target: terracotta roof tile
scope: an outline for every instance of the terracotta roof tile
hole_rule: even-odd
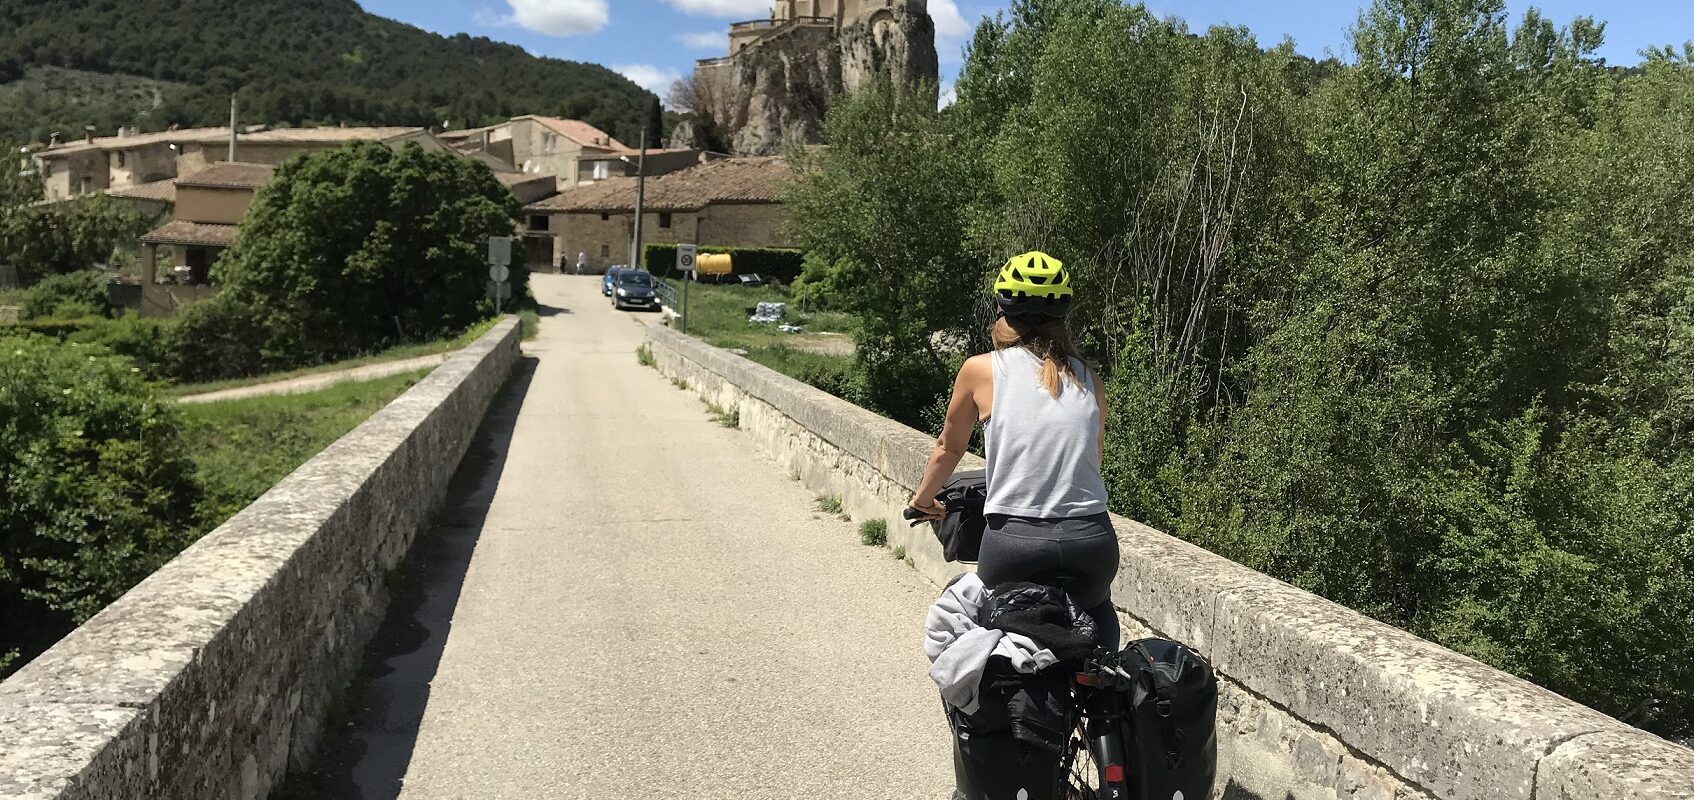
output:
[[[268,183],[274,174],[275,167],[271,165],[239,162],[219,162],[187,176],[178,178],[176,182],[178,186],[195,186],[200,187],[256,189]]]
[[[647,178],[643,208],[649,211],[694,210],[713,203],[769,203],[777,201],[790,172],[787,163],[780,157],[718,159],[673,173]],[[577,187],[527,207],[535,211],[634,211],[637,179],[625,177],[605,180]]]
[[[161,201],[174,203],[176,198],[176,181],[172,177],[166,179],[108,191],[106,195],[116,198]]]
[[[583,121],[542,116],[531,114],[531,118],[559,134],[583,146],[605,150],[629,150],[627,146],[618,141],[602,130]]]
[[[172,220],[140,237],[142,242],[152,244],[172,244],[213,246],[226,247],[233,243],[238,229],[238,225],[200,223],[184,220]]]

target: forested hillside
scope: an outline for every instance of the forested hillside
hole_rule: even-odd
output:
[[[449,121],[461,128],[527,112],[584,119],[617,135],[633,137],[651,102],[651,94],[602,66],[533,57],[518,47],[463,35],[444,37],[364,12],[353,0],[70,0],[52,3],[0,0],[0,141],[34,140],[56,130],[75,136],[90,122],[106,129],[125,123],[156,129],[171,124],[221,124],[227,121],[229,92],[239,90],[245,119],[256,122],[428,125]],[[132,76],[189,87],[162,93],[158,107],[138,114],[133,93],[113,93],[111,106],[88,103],[88,88],[64,87],[65,72],[54,74],[61,86],[44,85],[41,66]]]
[[[1694,44],[1646,54],[1642,70],[1614,71],[1593,56],[1605,33],[1595,20],[1508,19],[1502,0],[1375,0],[1353,30],[1351,58],[1326,74],[1286,46],[1264,51],[1248,30],[1222,27],[1194,36],[1179,21],[1119,0],[1014,0],[1007,15],[977,29],[950,108],[935,113],[882,86],[831,107],[826,149],[797,154],[804,180],[787,200],[795,241],[809,251],[803,298],[855,312],[860,322],[855,372],[840,384],[851,399],[924,427],[935,426],[960,354],[948,342],[984,342],[990,273],[1011,254],[1040,247],[1075,269],[1074,334],[1107,378],[1110,406],[1105,463],[1114,508],[1236,560],[1664,734],[1694,733],[1694,391]]]

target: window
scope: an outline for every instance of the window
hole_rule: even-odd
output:
[[[88,194],[91,190],[91,178],[87,176],[82,176],[79,181],[79,194]]]
[[[592,175],[594,180],[603,180],[609,178],[609,164],[605,161],[595,161],[593,164],[593,171]]]
[[[556,139],[554,134],[544,134],[543,139],[543,153],[553,153],[555,149]]]
[[[548,231],[550,219],[548,215],[541,215],[531,215],[529,219],[529,229],[533,231]]]
[[[600,256],[602,259],[609,258],[609,245],[602,244],[600,250]]]
[[[117,167],[123,169],[126,165],[126,152],[121,150],[114,153]]]
[[[609,212],[602,212],[600,216],[601,221],[609,221],[610,217]]]
[[[658,216],[658,223],[660,228],[665,228],[667,229],[672,227],[672,214],[669,212],[661,212]]]

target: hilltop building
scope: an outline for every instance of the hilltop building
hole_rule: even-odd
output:
[[[740,247],[789,247],[783,231],[784,215],[779,197],[791,171],[780,157],[710,159],[685,169],[647,179],[643,207],[643,243],[694,243]],[[627,263],[634,230],[637,181],[629,177],[616,177],[577,187],[525,207],[524,235],[532,264],[548,264],[549,256],[536,261],[536,253],[558,253],[563,261],[573,264],[577,253],[586,253],[589,268],[597,273],[612,265]]]
[[[927,0],[776,0],[769,18],[732,23],[728,33],[729,55],[698,61],[693,78],[692,110],[701,126],[712,130],[738,155],[776,154],[787,142],[818,143],[822,123],[833,96],[855,89],[885,70],[904,85],[925,85],[932,94],[939,74],[933,22],[927,11]]]

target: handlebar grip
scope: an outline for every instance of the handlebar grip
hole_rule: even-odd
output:
[[[902,511],[903,518],[909,521],[921,521],[922,513],[916,509],[909,506]]]

